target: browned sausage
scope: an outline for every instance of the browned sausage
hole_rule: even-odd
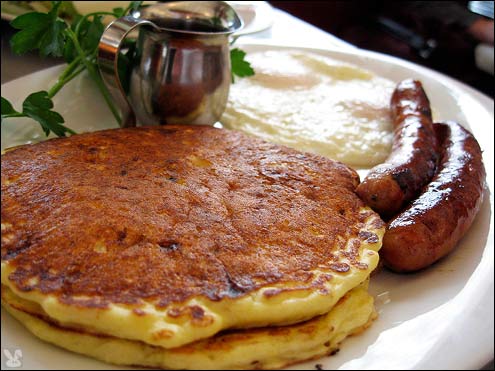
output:
[[[391,108],[394,125],[394,135],[392,152],[386,161],[370,170],[367,176],[357,188],[357,193],[365,202],[385,219],[397,214],[408,202],[417,197],[421,190],[431,179],[434,174],[438,157],[429,101],[419,81],[411,80],[404,80],[398,84],[391,98]]]
[[[409,272],[418,270],[428,266],[444,256],[452,250],[471,225],[481,205],[485,186],[485,171],[480,147],[474,136],[460,125],[454,122],[447,122],[433,125],[440,147],[441,160],[436,174],[420,196],[403,212],[389,222],[380,254],[389,268],[401,272]]]

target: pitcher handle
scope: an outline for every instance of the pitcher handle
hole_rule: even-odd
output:
[[[137,27],[144,25],[148,25],[156,27],[152,22],[135,18],[131,16],[125,16],[115,20],[109,24],[103,33],[98,46],[98,53],[97,60],[103,81],[122,112],[122,127],[131,127],[136,126],[136,116],[128,100],[119,78],[117,65],[118,61],[118,57],[123,41],[128,34]]]

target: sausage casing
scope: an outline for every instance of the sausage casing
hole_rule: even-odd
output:
[[[391,100],[391,109],[394,126],[394,135],[392,152],[385,162],[371,169],[367,176],[355,191],[365,202],[385,219],[397,214],[408,202],[417,197],[421,190],[431,179],[435,171],[438,157],[437,152],[437,145],[434,132],[431,111],[429,101],[419,81],[409,79],[399,83],[394,91]]]
[[[422,194],[406,209],[400,214],[389,222],[384,238],[380,255],[384,259],[385,265],[393,270],[401,272],[411,272],[427,267],[450,252],[470,227],[481,205],[484,191],[486,174],[482,159],[482,153],[478,143],[472,134],[455,122],[446,122],[433,125],[440,147],[441,157],[437,172]]]

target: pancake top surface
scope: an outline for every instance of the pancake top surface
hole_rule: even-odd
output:
[[[200,297],[213,301],[239,298],[263,287],[286,282],[306,283],[325,294],[323,284],[334,274],[344,274],[351,268],[369,272],[359,258],[358,245],[349,250],[346,241],[353,236],[374,244],[379,239],[375,234],[362,232],[365,221],[371,215],[353,191],[359,180],[357,174],[341,163],[265,142],[231,131],[199,126],[167,126],[110,130],[51,140],[9,151],[2,156],[2,261],[9,265],[8,283],[20,293],[36,292],[54,295],[64,304],[90,308],[103,308],[111,303],[133,305],[145,300],[158,308]],[[315,280],[312,271],[318,268],[330,272],[324,278]],[[382,227],[378,218],[375,224],[377,229]],[[197,315],[191,306],[191,317]]]

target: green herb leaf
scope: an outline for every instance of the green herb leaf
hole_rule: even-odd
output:
[[[45,57],[50,55],[55,57],[59,57],[63,55],[64,45],[64,37],[63,31],[68,27],[64,21],[56,21],[51,23],[47,31],[41,39],[39,46],[41,56]]]
[[[245,60],[246,53],[242,50],[238,48],[235,48],[230,51],[231,64],[232,82],[235,82],[234,76],[243,77],[251,76],[255,73],[253,68],[251,67],[250,63]]]
[[[103,17],[100,15],[94,15],[92,23],[91,21],[83,34],[79,35],[80,44],[84,51],[90,52],[96,49],[98,45],[105,28],[102,22]]]
[[[102,22],[103,17],[100,15],[94,15],[92,21],[90,21],[86,18],[79,16],[75,18],[75,20],[71,26],[71,30],[75,32],[78,27],[78,32],[77,37],[83,51],[89,54],[93,53],[96,49],[105,27]],[[67,63],[71,63],[78,55],[71,38],[67,38],[65,44],[63,54],[64,58]]]
[[[66,38],[66,41],[64,46],[63,55],[64,60],[69,64],[79,55],[75,49],[74,44],[70,38]],[[84,23],[87,20],[83,20],[83,16],[78,15],[74,19],[71,25],[71,30],[74,31],[79,23],[82,22]],[[82,28],[85,25],[81,25]]]
[[[10,43],[12,49],[15,54],[23,54],[32,50],[38,49],[40,41],[46,31],[46,26],[49,21],[49,15],[44,13],[32,12],[20,16],[16,18],[10,23],[12,27],[22,30],[12,37]]]
[[[6,99],[3,97],[1,97],[1,118],[4,119],[6,115],[7,116],[11,114],[19,114],[13,107],[11,103]]]
[[[64,20],[58,19],[58,15],[59,9],[62,3],[61,1],[52,1],[52,8],[48,14],[50,21],[48,25],[47,32],[40,41],[40,53],[42,56],[46,56],[50,55],[55,56],[62,56],[64,47],[65,37],[63,31],[68,27]]]
[[[23,54],[29,51],[39,49],[40,55],[45,56],[51,55],[54,56],[61,56],[63,52],[65,37],[63,32],[67,26],[66,23],[58,18],[58,12],[61,2],[53,2],[53,6],[49,13],[43,13],[35,12],[22,15],[14,19],[11,23],[12,27],[21,30],[12,37],[10,43],[15,54]]]
[[[66,133],[75,134],[75,132],[63,125],[64,121],[63,117],[58,113],[50,109],[53,108],[53,104],[46,91],[34,92],[26,98],[23,103],[23,114],[37,121],[41,125],[46,137],[52,132],[59,136],[66,136]]]
[[[125,15],[124,12],[125,14],[125,9],[121,7],[116,7],[118,8],[113,8],[112,12],[113,12],[116,18],[119,18]]]

